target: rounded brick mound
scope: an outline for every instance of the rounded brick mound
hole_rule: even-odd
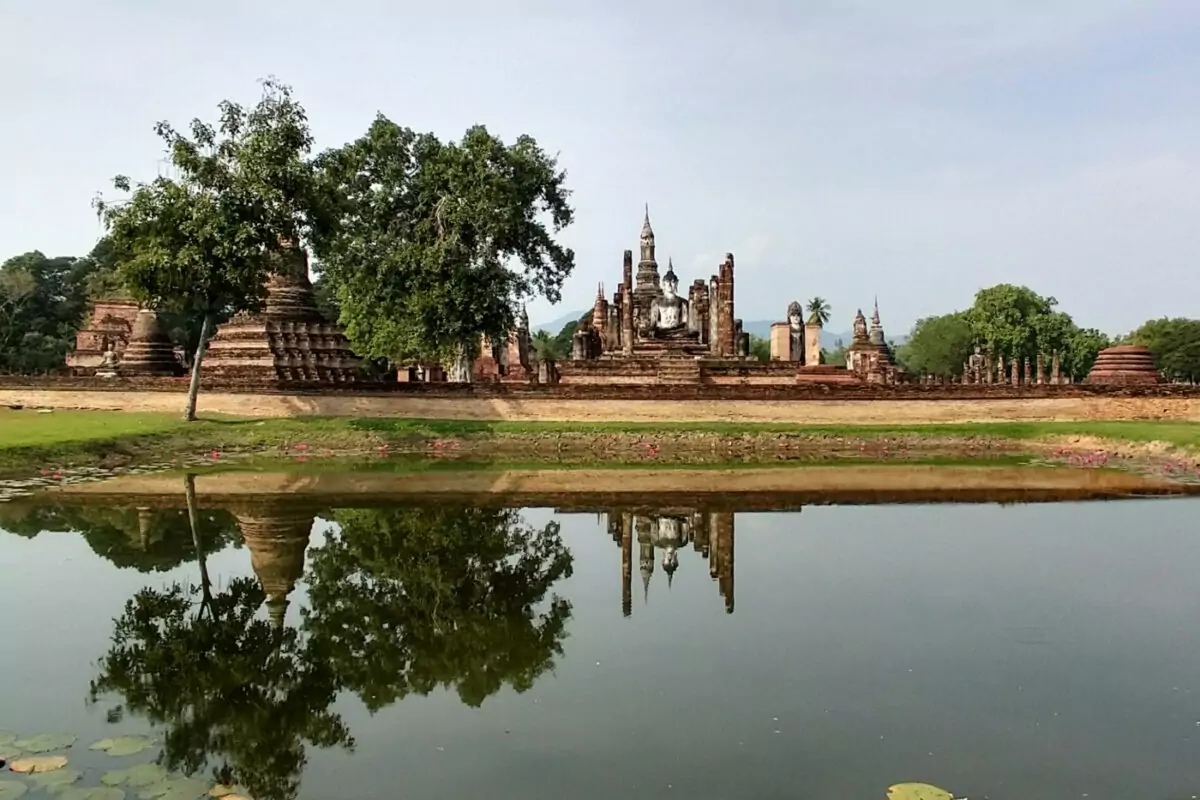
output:
[[[1155,384],[1161,380],[1154,362],[1153,354],[1147,347],[1130,345],[1110,347],[1100,352],[1086,379],[1086,383]]]

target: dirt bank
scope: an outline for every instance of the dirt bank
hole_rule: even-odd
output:
[[[282,417],[312,415],[340,417],[388,417],[418,419],[583,422],[764,422],[818,425],[851,425],[1116,420],[1159,420],[1200,421],[1200,399],[1185,397],[1084,397],[954,400],[595,400],[542,398],[436,398],[401,396],[328,396],[210,392],[201,394],[199,406],[202,413],[257,417]],[[126,393],[95,391],[57,391],[30,389],[0,389],[0,405],[53,408],[182,413],[186,397],[178,393]]]

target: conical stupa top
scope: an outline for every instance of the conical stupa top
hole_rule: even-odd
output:
[[[641,571],[644,590],[644,602],[648,602],[648,591],[652,575],[652,571],[643,568]]]
[[[282,630],[288,606],[288,600],[287,595],[274,595],[267,598],[266,603],[268,614],[268,618],[272,629],[276,631]]]
[[[877,295],[874,300],[874,309],[872,319],[872,323],[874,326],[878,326],[881,324],[878,304]]]
[[[648,202],[645,208],[645,213],[644,220],[641,232],[641,240],[644,242],[654,242],[654,233],[648,215]]]
[[[668,269],[664,276],[663,275],[663,280],[669,280],[673,281],[677,283],[678,279],[673,269],[673,260],[669,256],[668,263]]]

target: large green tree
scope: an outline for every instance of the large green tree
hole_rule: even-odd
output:
[[[46,372],[62,368],[74,342],[74,337],[83,318],[87,302],[86,283],[95,266],[91,260],[68,257],[48,257],[35,250],[7,260],[0,267],[0,372]]]
[[[1158,368],[1165,378],[1173,381],[1200,382],[1200,320],[1181,318],[1163,318],[1147,321],[1129,336],[1131,343],[1148,347],[1154,354]]]
[[[561,647],[571,610],[569,602],[549,592],[555,583],[572,572],[572,557],[562,541],[556,522],[537,529],[523,523],[517,510],[440,507],[340,510],[333,515],[340,528],[330,533],[324,545],[313,551],[307,576],[310,607],[304,611],[304,624],[314,648],[337,674],[339,685],[356,693],[370,710],[378,710],[411,694],[426,695],[438,687],[455,688],[464,703],[476,707],[506,684],[521,692],[552,667]]]
[[[574,267],[574,252],[557,241],[555,236],[573,220],[564,170],[527,135],[508,145],[479,125],[468,130],[459,142],[443,142],[431,134],[418,134],[380,115],[361,139],[320,155],[316,162],[331,221],[329,233],[316,239],[324,279],[335,289],[347,334],[360,354],[397,361],[455,360],[455,378],[470,380],[470,364],[482,339],[503,341],[515,326],[519,301],[540,295],[557,302],[562,284]]]
[[[965,313],[953,313],[944,315],[928,317],[918,320],[906,342],[898,348],[897,358],[907,371],[915,375],[927,374],[944,377],[958,376],[962,371],[962,365],[971,353],[976,340]]]
[[[166,147],[173,174],[135,185],[123,175],[113,181],[119,191],[132,193],[124,202],[96,201],[118,259],[123,283],[140,302],[202,320],[192,364],[192,379],[185,418],[194,419],[204,347],[219,315],[258,309],[265,296],[265,281],[285,249],[306,239],[316,218],[311,165],[307,158],[312,141],[306,114],[287,86],[267,79],[261,99],[250,109],[230,101],[221,102],[216,123],[194,120],[186,134],[161,121],[154,128]]]

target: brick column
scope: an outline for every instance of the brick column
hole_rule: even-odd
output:
[[[734,312],[734,261],[732,253],[727,253],[725,260],[721,266],[719,271],[721,290],[721,299],[720,311],[721,317],[720,330],[721,339],[720,346],[722,357],[733,357],[736,352]]]

